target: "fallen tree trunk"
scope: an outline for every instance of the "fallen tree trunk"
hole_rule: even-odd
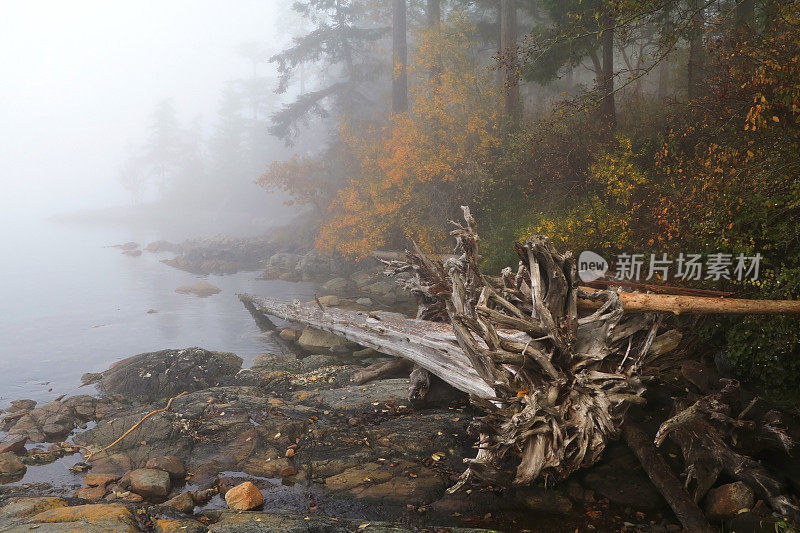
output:
[[[495,397],[494,390],[482,380],[476,371],[471,367],[468,359],[457,343],[452,329],[449,325],[408,318],[396,313],[386,312],[368,313],[329,307],[322,310],[315,304],[306,304],[298,302],[287,302],[270,298],[259,298],[246,294],[240,294],[238,299],[261,314],[278,317],[290,321],[297,322],[341,336],[351,341],[389,355],[409,360],[434,374],[458,389],[481,398],[491,399]]]
[[[662,294],[657,294],[634,292],[619,292],[619,297],[625,312],[633,313],[638,312],[654,312],[676,314],[731,314],[735,315],[754,314],[800,314],[800,301],[792,300],[758,300]],[[600,302],[582,297],[578,302],[579,310],[590,311],[600,307]],[[581,290],[587,293],[597,292],[598,290],[582,286]]]
[[[626,443],[638,458],[648,476],[664,497],[685,529],[690,532],[707,533],[713,530],[701,510],[669,467],[652,442],[638,425],[631,422],[626,422],[623,427],[623,432]]]

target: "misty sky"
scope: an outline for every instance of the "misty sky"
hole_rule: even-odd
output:
[[[250,75],[250,64],[236,53],[237,45],[256,40],[279,49],[290,37],[277,19],[287,15],[289,2],[278,0],[0,0],[0,207],[5,213],[22,211],[46,214],[80,208],[126,203],[128,197],[116,181],[116,170],[125,155],[127,145],[145,140],[149,117],[156,102],[172,96],[182,122],[201,114],[205,130],[213,126],[221,90],[226,80]]]

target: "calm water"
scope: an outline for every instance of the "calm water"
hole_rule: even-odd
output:
[[[4,224],[0,231],[2,250],[0,257],[0,408],[5,408],[10,400],[24,398],[47,401],[65,393],[77,393],[82,373],[102,371],[115,361],[134,354],[168,348],[199,347],[233,352],[244,358],[246,368],[255,356],[278,348],[268,336],[262,334],[236,297],[238,291],[278,297],[312,299],[314,290],[310,284],[257,280],[257,271],[225,276],[199,276],[177,270],[158,262],[173,255],[145,253],[136,258],[124,256],[119,249],[106,246],[132,241],[142,245],[165,236],[118,228],[88,228],[43,221],[16,220]],[[223,290],[207,299],[175,293],[177,286],[194,284],[202,278]],[[155,309],[158,313],[148,314],[148,309]]]

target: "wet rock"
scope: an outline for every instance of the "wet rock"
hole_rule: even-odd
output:
[[[358,346],[343,338],[330,333],[312,328],[305,328],[297,342],[300,347],[310,352],[319,354],[340,353],[351,351]]]
[[[0,477],[13,477],[22,475],[26,472],[27,468],[25,464],[13,453],[7,452],[5,453],[0,453]]]
[[[611,460],[586,471],[583,478],[583,487],[595,491],[599,496],[607,498],[614,503],[642,510],[653,510],[663,503],[662,497],[654,487],[628,450],[620,446],[610,446],[605,453]],[[613,457],[616,453],[618,457]]]
[[[716,519],[729,517],[735,515],[742,509],[748,509],[752,507],[755,501],[754,493],[751,488],[741,481],[737,481],[709,490],[705,499],[705,513],[711,519]]]
[[[110,531],[125,533],[135,533],[140,531],[132,512],[126,507],[116,504],[89,504],[69,507],[60,507],[49,509],[34,515],[30,519],[25,529],[37,529],[44,524],[69,524],[71,529],[65,528],[65,531],[79,531],[91,533],[97,531]],[[51,526],[50,531],[54,531]]]
[[[166,501],[163,505],[172,507],[184,513],[190,514],[194,511],[195,503],[192,494],[189,492],[185,492]]]
[[[22,518],[37,514],[47,510],[67,506],[67,502],[61,498],[55,497],[36,497],[32,498],[26,497],[10,498],[7,503],[0,508],[0,520],[5,521]]]
[[[112,473],[90,473],[85,476],[83,481],[87,486],[94,487],[104,487],[109,484],[119,480],[120,476]]]
[[[334,278],[328,281],[322,285],[322,289],[327,292],[338,294],[342,294],[353,290],[356,288],[356,284],[352,281],[348,279],[339,277],[338,278]]]
[[[226,502],[229,508],[234,510],[247,511],[260,507],[263,503],[263,496],[261,492],[252,482],[247,481],[228,490],[225,495]]]
[[[386,407],[384,403],[391,402],[398,405],[407,403],[408,389],[408,383],[406,379],[399,378],[375,381],[364,385],[355,385],[334,389],[320,391],[315,395],[310,397],[310,403],[316,403],[331,410],[340,411],[367,410],[371,411]]]
[[[741,533],[774,533],[779,530],[776,526],[774,518],[753,512],[738,513],[727,522],[727,527],[726,531]]]
[[[166,518],[162,519],[157,519],[154,524],[156,533],[206,533],[209,528],[202,523],[191,519],[179,519]]]
[[[55,441],[63,439],[76,427],[76,413],[69,407],[57,401],[53,401],[37,407],[20,417],[9,430],[9,434],[27,437],[31,442]]]
[[[176,396],[184,391],[194,391],[215,386],[223,379],[233,375],[241,369],[242,359],[233,354],[205,350],[201,348],[188,348],[181,350],[165,350],[157,352],[140,354],[117,362],[104,372],[98,386],[104,393],[121,395],[127,398],[145,402],[165,399]]]
[[[105,485],[100,486],[92,486],[79,489],[74,493],[74,497],[89,500],[97,500],[101,499],[105,496],[107,491]]]
[[[164,471],[168,473],[172,481],[183,481],[186,476],[187,472],[184,462],[181,458],[173,455],[168,455],[149,459],[145,465],[145,469],[154,469]]]
[[[145,468],[135,470],[130,472],[129,477],[131,489],[138,494],[146,498],[164,498],[169,494],[171,486],[169,474],[165,471]]]
[[[36,401],[28,399],[12,400],[11,403],[11,407],[5,412],[10,412],[29,411],[36,407],[37,403]]]
[[[207,529],[212,533],[270,533],[274,532],[293,533],[323,532],[328,533],[350,533],[357,531],[388,533],[412,533],[420,529],[387,522],[371,521],[338,517],[334,520],[327,516],[303,515],[295,515],[287,513],[268,513],[223,511],[219,512],[207,513],[215,518],[216,522]],[[454,533],[469,533],[489,530],[482,530],[463,528],[440,528],[432,525],[425,527],[424,531],[450,531]]]
[[[301,334],[301,331],[296,329],[290,328],[285,328],[280,331],[279,335],[282,339],[290,342],[294,342],[298,340]]]
[[[12,453],[20,455],[24,455],[26,452],[25,444],[27,443],[27,436],[10,436],[0,443],[0,454],[7,453]]]
[[[192,294],[201,298],[209,297],[222,291],[218,287],[204,280],[202,280],[192,285],[182,286],[179,287],[174,291],[183,294]]]
[[[562,515],[568,515],[572,510],[572,504],[570,500],[559,491],[555,489],[547,489],[539,487],[528,487],[526,488],[517,490],[516,496],[518,501],[527,508],[536,511]]]
[[[338,296],[332,295],[327,295],[318,298],[320,304],[326,307],[335,307],[340,305],[340,300]]]
[[[275,354],[269,353],[256,356],[253,362],[253,369],[268,371],[276,371],[297,372],[300,368],[300,362],[295,354],[288,352],[284,354]]]
[[[373,462],[358,465],[343,472],[325,479],[325,486],[331,490],[348,493],[354,498],[376,500],[394,504],[410,504],[431,501],[440,496],[446,487],[448,481],[439,477],[434,471],[411,462],[401,461],[395,463]]]

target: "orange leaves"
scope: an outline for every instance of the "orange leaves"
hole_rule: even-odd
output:
[[[346,126],[341,137],[348,152],[357,162],[348,185],[334,200],[330,209],[330,219],[322,228],[319,245],[353,256],[362,256],[381,246],[405,246],[408,238],[427,250],[441,249],[447,242],[447,220],[455,216],[459,205],[479,203],[482,186],[491,178],[483,169],[488,168],[501,142],[500,133],[494,126],[500,118],[490,72],[480,66],[471,48],[476,41],[474,28],[465,17],[456,14],[437,30],[426,30],[416,39],[417,47],[408,68],[410,79],[409,95],[412,112],[395,115],[382,127],[368,127],[362,135],[352,134]],[[435,65],[436,75],[431,74]]]

